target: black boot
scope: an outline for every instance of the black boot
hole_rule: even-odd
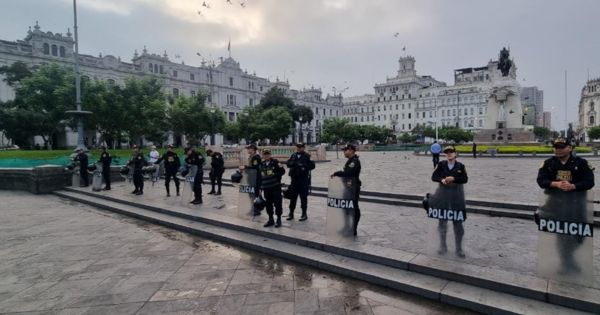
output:
[[[166,194],[167,192],[166,196],[169,197],[170,197],[170,190],[168,186],[166,189]]]
[[[218,190],[215,195],[221,195],[222,194],[221,191],[221,186],[218,186]]]
[[[199,199],[195,199],[192,203],[193,204],[202,204],[203,202],[202,198],[200,197]]]
[[[300,219],[299,220],[299,221],[303,221],[307,220],[307,209],[302,209],[302,214]]]
[[[286,220],[288,220],[289,221],[294,219],[294,210],[292,209],[290,209],[289,213]]]
[[[457,256],[461,258],[465,258],[465,254],[462,248],[462,235],[459,235],[458,233],[456,234],[455,235],[455,245],[456,247],[455,252]]]
[[[180,196],[180,189],[179,185],[176,185],[176,196]]]
[[[281,215],[278,215],[276,221],[275,226],[276,228],[281,227]]]
[[[215,194],[214,185],[213,185],[211,189],[208,193],[209,194]]]
[[[275,223],[272,215],[270,215],[269,218],[268,222],[263,225],[265,227],[269,227],[274,225]]]

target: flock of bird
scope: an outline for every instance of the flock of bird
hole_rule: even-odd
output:
[[[202,10],[206,10],[211,8],[210,4],[205,1],[203,1],[202,4]],[[246,8],[246,5],[247,1],[242,1],[238,3],[242,8]],[[204,16],[203,12],[200,10],[197,11],[197,12],[199,16]],[[231,0],[225,0],[226,3],[230,5],[234,5],[233,4]]]

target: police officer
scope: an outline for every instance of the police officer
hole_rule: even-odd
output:
[[[88,187],[89,183],[88,176],[88,157],[86,153],[81,149],[79,149],[78,148],[76,158],[75,156],[74,161],[78,161],[80,166],[79,170],[81,182],[80,187]]]
[[[593,168],[585,159],[572,155],[572,147],[569,139],[557,138],[553,144],[554,156],[544,161],[540,166],[537,178],[538,185],[543,189],[548,196],[546,204],[542,206],[543,215],[552,217],[561,221],[580,222],[587,222],[587,204],[585,191],[592,189],[595,184]],[[575,263],[574,252],[583,243],[583,237],[566,235],[557,238],[557,244],[563,269],[566,271],[570,270],[579,271],[579,266]],[[535,219],[538,224],[540,213],[536,212]]]
[[[170,197],[170,182],[172,178],[175,183],[176,191],[176,195],[179,196],[180,194],[180,182],[176,175],[180,167],[180,161],[179,157],[175,151],[173,145],[169,144],[166,152],[158,159],[153,164],[159,164],[164,161],[165,177],[165,185],[166,189],[167,197]]]
[[[147,162],[137,146],[134,146],[132,159],[128,163],[128,165],[133,165],[134,170],[133,173],[133,181],[135,189],[131,194],[139,195],[143,195],[143,190],[144,182],[142,168],[147,165]]]
[[[98,162],[102,163],[102,176],[104,180],[106,186],[102,189],[104,190],[111,190],[110,166],[112,162],[112,158],[111,156],[107,151],[106,147],[102,145],[101,149],[100,160],[99,158]]]
[[[261,176],[260,187],[263,193],[265,201],[265,205],[268,216],[268,221],[263,227],[269,227],[271,226],[280,227],[281,225],[282,205],[281,178],[285,172],[284,168],[279,163],[278,159],[272,159],[271,152],[269,149],[263,149],[263,160],[259,168]],[[274,209],[278,219],[274,222]]]
[[[440,153],[442,148],[441,147],[437,140],[431,145],[430,150],[432,157],[433,167],[435,168],[439,162]]]
[[[261,162],[261,158],[257,151],[257,145],[251,144],[246,147],[249,155],[247,165],[243,166],[240,166],[241,171],[246,168],[251,169],[255,169],[257,174],[256,177],[255,187],[256,195],[257,197],[259,195],[261,175],[259,170]],[[257,216],[261,214],[261,211],[255,208],[253,212],[254,215]]]
[[[207,155],[211,157],[211,170],[209,175],[211,183],[211,191],[207,194],[221,195],[222,177],[225,169],[224,166],[224,162],[223,155],[218,152],[214,152],[210,149],[206,151]],[[215,182],[219,188],[215,191]]]
[[[196,204],[202,204],[203,202],[202,197],[202,193],[203,167],[205,160],[203,156],[195,151],[192,147],[188,147],[186,151],[186,157],[185,162],[189,165],[193,165],[197,166],[197,171],[194,178],[193,190],[194,192],[194,199],[189,203]]]
[[[287,220],[292,220],[294,217],[294,211],[296,207],[298,196],[300,197],[302,213],[301,217],[298,221],[303,221],[307,220],[307,199],[310,182],[310,171],[315,168],[315,164],[310,158],[310,154],[305,152],[305,143],[297,143],[296,148],[297,152],[291,155],[286,164],[289,169],[289,175],[291,178],[291,183],[288,189],[290,199],[289,212]]]
[[[466,207],[464,195],[464,189],[455,185],[461,185],[467,183],[468,179],[466,168],[462,163],[456,160],[457,154],[454,146],[449,145],[444,147],[443,151],[446,156],[446,160],[439,162],[436,167],[431,177],[432,181],[440,183],[443,187],[438,188],[435,195],[435,199],[439,201],[444,205],[440,207],[447,208],[449,204],[453,210],[465,211]],[[455,237],[455,251],[457,256],[464,258],[465,256],[462,246],[462,241],[464,234],[463,221],[453,220],[453,225]],[[438,251],[439,254],[445,254],[447,250],[446,236],[447,232],[447,220],[440,219],[438,223],[438,230],[440,237],[440,247]],[[443,189],[448,187],[452,189]],[[431,206],[436,207],[436,205]]]
[[[357,228],[361,215],[358,202],[359,198],[361,182],[359,177],[361,170],[361,165],[358,154],[356,156],[356,148],[353,144],[349,144],[342,148],[345,157],[348,159],[344,166],[343,171],[338,171],[332,174],[331,177],[335,176],[349,178],[355,178],[357,186],[355,190],[354,202],[355,206],[354,221],[354,235],[357,236]]]

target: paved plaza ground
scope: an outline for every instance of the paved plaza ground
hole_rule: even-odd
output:
[[[385,289],[310,268],[294,263],[207,240],[61,199],[53,195],[38,196],[23,192],[0,191],[0,310],[0,314],[258,314],[468,314],[469,312],[421,298]],[[158,194],[158,189],[149,188],[147,192]]]

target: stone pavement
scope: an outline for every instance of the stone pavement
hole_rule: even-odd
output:
[[[466,311],[421,298],[392,291],[310,268],[301,265],[236,248],[99,210],[52,196],[33,195],[23,192],[0,191],[0,314],[280,314],[468,314]],[[149,200],[160,199],[158,187],[147,187]],[[114,194],[123,194],[115,189]]]
[[[516,203],[538,203],[541,191],[537,185],[536,180],[539,165],[546,158],[481,158],[463,157],[459,156],[458,160],[465,164],[469,177],[469,182],[465,185],[466,199],[477,199],[497,201],[508,201]],[[413,194],[422,195],[432,187],[431,176],[433,167],[430,156],[417,156],[409,152],[356,152],[361,158],[363,190],[383,192]],[[346,160],[340,151],[338,160],[335,152],[327,152],[327,158],[332,161],[324,163],[317,163],[312,182],[314,186],[327,187],[328,176],[335,171],[342,169]],[[600,159],[589,159],[590,163],[600,171]],[[224,177],[229,179],[233,170],[227,170]],[[600,190],[600,178],[597,178],[598,185],[594,188],[595,192]],[[289,177],[285,176],[283,180],[289,183]],[[600,200],[600,191],[595,198]]]
[[[537,227],[532,220],[527,220],[474,214],[470,214],[464,225],[465,229],[464,246],[467,257],[464,262],[479,266],[496,268],[522,274],[536,275],[538,237]],[[424,210],[419,208],[394,206],[361,202],[362,217],[359,226],[359,234],[355,241],[362,244],[382,246],[402,250],[406,252],[431,254],[431,243],[437,243],[437,238],[431,238],[428,234],[433,221],[435,229],[436,220],[427,218]],[[147,203],[156,206],[167,204],[205,211],[233,217],[237,217],[237,188],[223,187],[223,196],[206,195],[208,185],[204,185],[204,204],[200,206],[193,206],[176,197],[165,198],[163,182],[159,182],[153,187],[148,184],[144,196],[134,196],[128,193],[133,189],[124,183],[117,183],[112,192],[100,192],[134,201]],[[326,198],[309,197],[309,220],[304,222],[282,220],[284,227],[320,234],[324,234],[325,228]],[[595,271],[593,287],[600,288],[600,238],[594,237],[594,259]],[[256,217],[247,217],[248,220],[266,221],[266,214]],[[448,240],[449,246],[453,243],[452,231],[449,231]],[[287,214],[287,200],[284,200],[284,215]],[[453,254],[447,254],[444,258],[457,259]],[[594,233],[598,235],[600,229],[596,228]]]

